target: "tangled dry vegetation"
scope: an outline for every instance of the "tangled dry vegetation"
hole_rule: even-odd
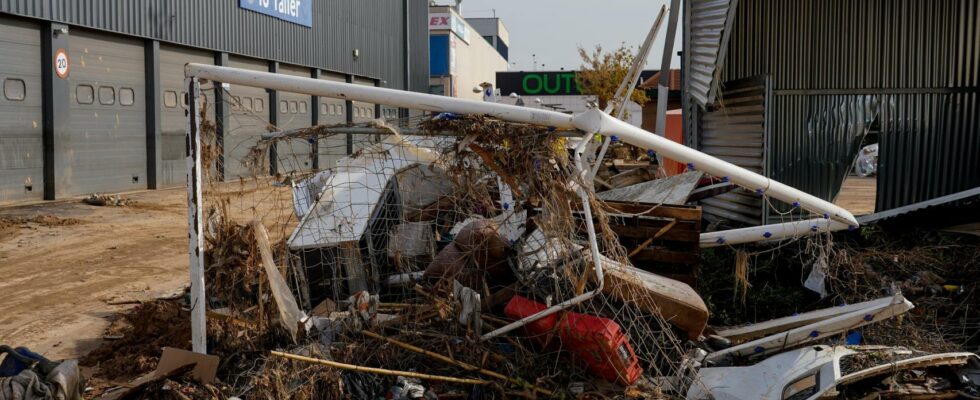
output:
[[[977,352],[980,348],[980,295],[977,284],[980,280],[980,242],[974,236],[895,227],[883,228],[870,226],[854,232],[842,232],[818,239],[819,245],[806,241],[782,246],[776,250],[765,248],[749,258],[748,287],[745,303],[736,300],[733,283],[736,255],[732,249],[716,249],[703,252],[702,275],[699,291],[712,308],[712,323],[719,325],[736,325],[764,320],[834,305],[855,303],[888,295],[898,288],[916,307],[906,315],[862,327],[865,343],[904,346],[930,352],[952,351],[956,350]],[[802,286],[819,251],[815,247],[822,247],[828,256],[827,298],[823,298]]]

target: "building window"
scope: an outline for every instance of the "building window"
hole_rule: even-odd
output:
[[[135,94],[134,89],[130,88],[121,88],[119,92],[119,103],[124,106],[130,106],[134,105],[135,101]]]
[[[299,113],[304,114],[306,114],[308,111],[308,107],[307,102],[303,101],[301,102],[299,102]]]
[[[98,90],[99,102],[102,105],[111,105],[115,104],[115,89],[110,86],[100,86]]]
[[[245,111],[252,111],[253,109],[253,99],[249,97],[245,97],[242,99],[243,103],[242,106]]]
[[[94,101],[94,88],[89,85],[77,85],[76,88],[76,101],[80,104],[92,104]]]
[[[177,108],[177,92],[170,90],[168,90],[163,93],[163,102],[165,107],[170,108]]]
[[[440,84],[438,85],[430,85],[429,90],[429,94],[438,95],[445,95],[445,85]]]
[[[254,111],[259,112],[265,111],[264,110],[264,100],[259,98],[255,98],[253,104]]]
[[[503,40],[498,40],[497,45],[497,50],[500,55],[506,60],[509,60],[509,50],[507,44],[502,41]]]
[[[3,90],[5,98],[12,101],[24,101],[26,94],[26,88],[24,80],[9,78],[4,80],[3,85]]]

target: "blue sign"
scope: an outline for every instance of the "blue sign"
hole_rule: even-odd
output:
[[[315,0],[239,0],[241,8],[251,10],[277,18],[308,27],[312,27],[312,2]]]

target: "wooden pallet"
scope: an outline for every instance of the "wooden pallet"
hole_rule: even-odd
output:
[[[687,283],[692,286],[696,285],[700,261],[700,253],[699,238],[701,230],[701,208],[696,206],[660,205],[608,201],[604,203],[612,209],[607,211],[610,225],[629,255],[630,260],[635,267]]]

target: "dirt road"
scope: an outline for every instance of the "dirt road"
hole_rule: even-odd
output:
[[[127,194],[137,204],[124,207],[96,207],[73,201],[40,204],[28,206],[0,208],[0,344],[28,347],[53,359],[72,358],[88,352],[98,345],[110,316],[134,305],[111,305],[107,303],[123,300],[151,299],[183,288],[188,283],[186,192],[180,188]],[[288,193],[277,202],[266,202],[283,206],[274,213],[265,212],[271,218],[288,212]],[[236,203],[252,205],[255,201],[246,199]]]

